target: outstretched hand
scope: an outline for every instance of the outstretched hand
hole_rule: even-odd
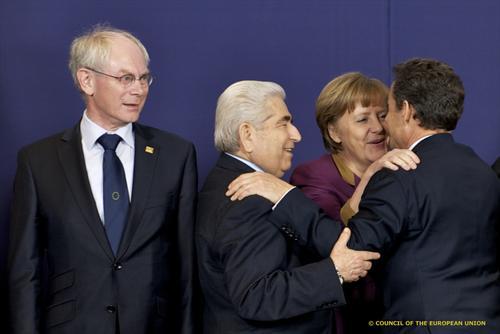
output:
[[[232,201],[239,200],[251,195],[259,195],[267,199],[273,203],[275,203],[288,191],[293,188],[293,186],[282,180],[268,173],[262,172],[255,172],[243,174],[238,177],[229,184],[228,189],[225,195],[231,198]]]
[[[371,260],[376,260],[380,258],[380,254],[375,252],[363,251],[356,251],[348,248],[347,243],[351,235],[351,232],[349,228],[345,228],[342,232],[332,250],[330,256],[337,270],[343,278],[345,282],[351,282],[359,280],[361,277],[365,277],[372,266]]]

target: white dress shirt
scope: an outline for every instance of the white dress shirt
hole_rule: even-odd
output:
[[[113,132],[107,131],[89,119],[85,110],[80,125],[82,141],[82,146],[84,158],[90,185],[101,221],[104,223],[103,185],[103,160],[104,148],[96,141],[100,136],[106,133],[119,135],[122,139],[115,151],[123,166],[127,183],[130,201],[132,196],[133,175],[134,165],[134,151],[135,139],[131,122]]]

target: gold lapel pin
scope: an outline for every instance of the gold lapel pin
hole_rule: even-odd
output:
[[[154,152],[154,148],[150,146],[146,146],[145,148],[145,152],[151,154],[155,153]]]

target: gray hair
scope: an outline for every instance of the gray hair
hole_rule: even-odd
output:
[[[144,57],[147,66],[150,60],[148,52],[142,43],[134,36],[130,33],[126,31],[114,28],[108,25],[98,24],[91,28],[91,30],[74,39],[70,48],[70,56],[68,65],[76,87],[80,88],[76,74],[79,69],[86,67],[101,70],[108,59],[111,47],[111,40],[118,37],[124,37],[130,40],[138,46]]]
[[[255,81],[246,80],[237,82],[229,86],[220,96],[217,103],[216,112],[214,138],[216,148],[220,151],[224,152],[233,153],[239,149],[239,126],[246,121],[256,128],[260,128],[262,124],[268,117],[269,113],[266,108],[266,102],[271,97],[278,97],[284,100],[286,96],[284,89],[279,85],[273,82]]]

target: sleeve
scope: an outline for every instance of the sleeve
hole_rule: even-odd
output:
[[[352,248],[373,251],[381,252],[382,255],[387,252],[401,235],[411,229],[419,230],[418,226],[410,227],[408,221],[418,221],[415,219],[410,219],[410,205],[416,201],[409,199],[409,194],[398,177],[398,171],[381,170],[372,177],[366,188],[359,206],[359,211],[349,222],[349,227],[353,233],[347,245]]]
[[[410,202],[409,197],[402,184],[396,175],[399,171],[381,170],[369,182],[361,201],[359,211],[349,222],[349,227],[352,232],[348,245],[349,248],[360,250],[377,251],[383,254],[390,249],[400,235],[408,228],[409,214],[410,210],[408,206]],[[338,224],[333,224],[331,220],[323,214],[319,208],[296,189],[294,189],[283,199],[273,212],[271,221],[276,225],[284,229],[291,229],[302,245],[315,249],[324,256],[331,250],[341,231]]]
[[[41,223],[37,210],[37,194],[34,179],[28,161],[26,151],[21,151],[18,156],[18,164],[14,184],[14,188],[10,227],[8,263],[8,289],[11,329],[10,334],[35,334],[40,332],[41,314],[41,277],[42,249],[39,230]]]
[[[308,198],[298,189],[294,189],[283,198],[270,217],[270,222],[283,231],[290,233],[296,238],[299,245],[315,251],[320,256],[324,258],[329,256],[332,248],[339,236],[343,228],[343,224],[328,217],[313,201]]]
[[[348,224],[349,219],[353,217],[356,213],[351,207],[349,203],[350,203],[349,199],[342,207],[340,210],[340,217],[343,223],[346,225]]]
[[[190,144],[185,164],[179,197],[178,216],[178,242],[180,261],[181,282],[182,318],[181,333],[185,334],[198,333],[196,327],[200,322],[198,318],[198,305],[199,291],[197,283],[195,250],[194,247],[194,231],[195,209],[197,193],[197,173],[196,154],[194,146]]]
[[[297,260],[291,259],[291,248],[284,236],[276,228],[266,221],[271,213],[269,203],[259,196],[251,196],[227,211],[222,218],[218,230],[218,246],[219,254],[224,270],[225,283],[230,298],[235,309],[242,318],[251,320],[270,321],[288,318],[318,310],[346,304],[343,293],[333,262],[328,256],[324,259],[317,262],[295,267],[290,264]]]

